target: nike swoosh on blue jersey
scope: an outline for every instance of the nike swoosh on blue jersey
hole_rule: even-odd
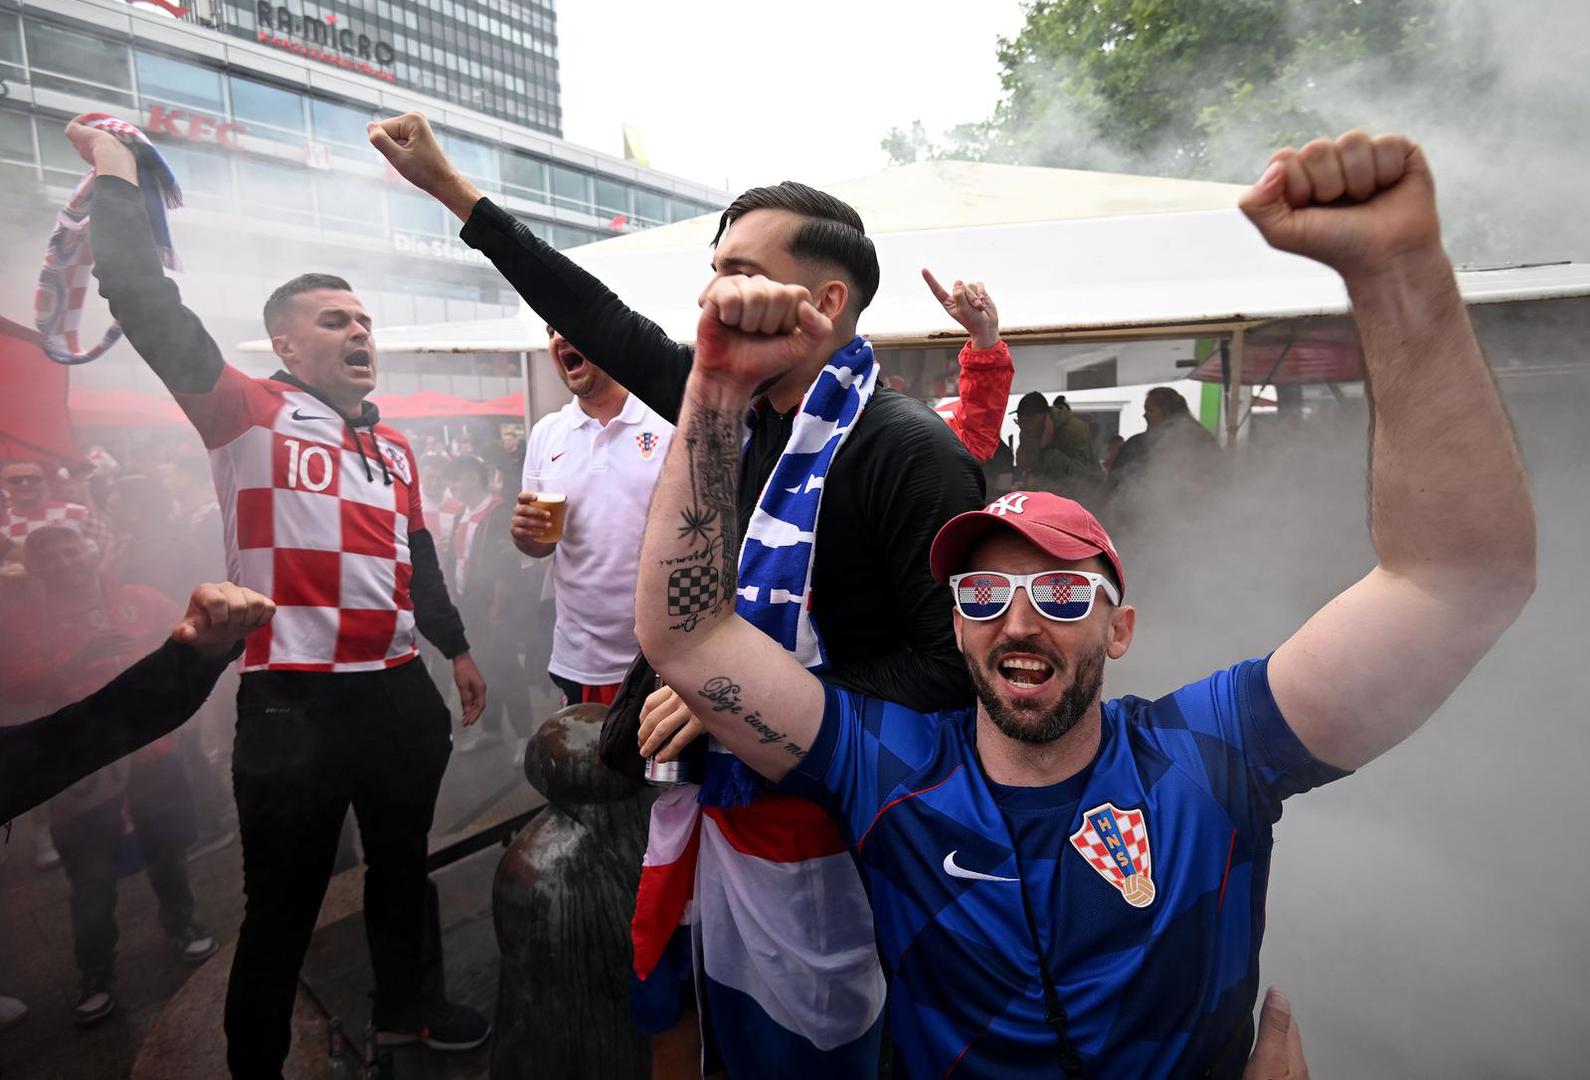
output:
[[[951,876],[965,879],[1002,882],[1014,882],[1020,880],[1016,878],[998,876],[965,869],[957,865],[953,860],[959,849],[955,849],[945,856],[943,863],[943,870]]]

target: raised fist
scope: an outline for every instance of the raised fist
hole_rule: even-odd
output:
[[[99,168],[112,159],[124,162],[128,168],[135,169],[136,165],[133,151],[111,132],[87,125],[84,120],[93,118],[94,114],[81,114],[68,122],[65,131],[66,137],[82,159],[92,167]]]
[[[456,171],[442,150],[426,118],[421,113],[411,112],[400,116],[372,123],[367,126],[369,141],[386,159],[399,174],[419,189],[432,193],[456,178]]]
[[[956,279],[951,290],[946,290],[928,268],[922,268],[922,276],[935,298],[952,318],[967,330],[974,348],[982,350],[993,348],[999,341],[999,322],[997,308],[982,282],[967,283]]]
[[[276,606],[269,598],[257,592],[229,582],[214,584],[201,584],[194,591],[183,619],[172,631],[171,639],[210,656],[221,657],[251,633],[268,623],[275,614]]]
[[[1360,131],[1350,131],[1335,140],[1316,139],[1299,150],[1288,148],[1276,152],[1261,178],[1237,203],[1272,247],[1318,260],[1347,277],[1374,271],[1400,258],[1442,252],[1432,173],[1419,147],[1401,135],[1389,134],[1372,137]]]
[[[776,283],[762,276],[734,276],[714,278],[699,299],[702,310],[697,329],[695,366],[702,371],[745,390],[749,396],[770,385],[811,356],[814,347],[832,332],[832,322],[812,305],[809,291],[801,286]]]

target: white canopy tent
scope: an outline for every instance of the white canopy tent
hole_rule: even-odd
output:
[[[1233,367],[1240,376],[1242,331],[1269,320],[1346,314],[1349,304],[1340,278],[1320,264],[1271,249],[1235,207],[1239,185],[951,161],[898,167],[832,186],[829,191],[855,206],[869,226],[881,263],[881,287],[859,328],[881,349],[946,345],[965,334],[932,299],[920,280],[920,268],[929,266],[939,277],[986,281],[998,303],[1003,334],[1012,344],[1230,335]],[[710,242],[718,222],[707,216],[575,248],[565,253],[678,341],[692,341],[698,314],[695,297],[710,275]],[[379,348],[398,353],[528,352],[545,347],[544,323],[526,307],[516,318],[378,329]],[[1590,264],[1559,264],[1459,270],[1459,288],[1470,305],[1590,296]],[[268,351],[267,342],[248,342],[244,351]]]

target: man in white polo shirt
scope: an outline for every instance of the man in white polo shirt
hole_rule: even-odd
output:
[[[518,550],[537,559],[551,556],[556,618],[548,673],[568,704],[588,702],[610,703],[639,649],[634,634],[634,592],[641,535],[651,495],[661,468],[673,427],[580,353],[550,326],[549,355],[575,400],[537,421],[528,438],[522,486],[510,531]],[[539,539],[547,533],[551,514],[533,504],[537,492],[561,492],[568,498],[561,540],[549,543]]]

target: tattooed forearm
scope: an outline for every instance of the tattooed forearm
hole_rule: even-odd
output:
[[[746,713],[741,700],[741,686],[728,676],[714,676],[705,683],[697,693],[712,704],[711,713],[727,713],[741,717],[742,722],[755,732],[760,743],[764,745],[779,744],[783,751],[797,758],[805,757],[807,750],[791,740],[783,733],[771,727],[756,709]]]
[[[664,561],[664,565],[675,566],[667,578],[668,614],[682,619],[668,628],[691,633],[704,619],[717,614],[734,601],[737,572],[736,502],[740,463],[741,420],[722,411],[702,409],[692,415],[684,435],[690,487],[690,504],[682,509],[677,539],[700,545],[697,549]]]

